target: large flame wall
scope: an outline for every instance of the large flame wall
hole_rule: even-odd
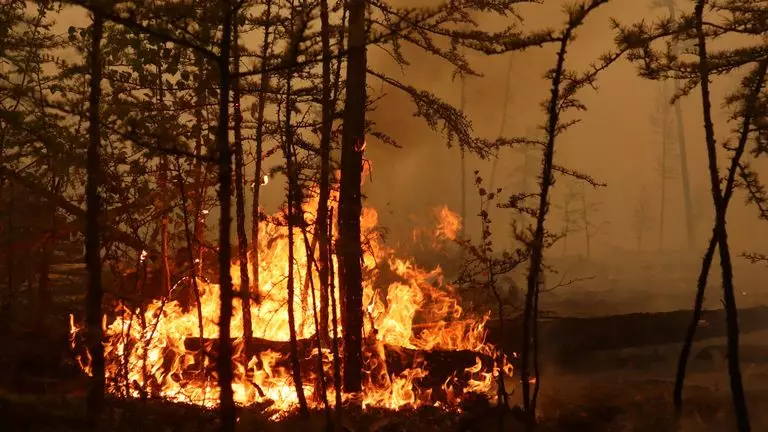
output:
[[[385,246],[376,230],[377,212],[366,208],[360,221],[364,243],[364,305],[366,309],[365,334],[370,336],[375,327],[374,354],[385,357],[384,345],[421,350],[471,350],[481,354],[495,356],[495,350],[484,342],[487,317],[465,317],[451,286],[443,281],[441,268],[425,271],[406,259],[396,257],[393,250]],[[215,359],[190,350],[185,345],[186,339],[200,339],[198,314],[195,306],[186,311],[177,300],[161,299],[152,302],[143,312],[118,305],[117,318],[106,326],[105,356],[108,390],[117,395],[136,397],[148,394],[178,401],[213,407],[219,400],[214,370]],[[251,305],[253,337],[273,341],[289,341],[287,309],[288,228],[264,222],[260,225],[259,250],[259,291],[262,301]],[[242,354],[243,344],[236,343],[234,392],[236,402],[245,405],[270,401],[277,415],[286,414],[298,404],[290,372],[282,366],[285,354],[266,349],[247,361]],[[427,375],[423,368],[414,366],[395,376],[375,372],[377,361],[366,360],[367,376],[362,397],[364,404],[392,408],[436,403],[418,387],[418,379]],[[312,281],[307,280],[307,252],[302,231],[295,229],[294,255],[296,330],[299,339],[312,338],[316,333],[313,306],[319,299],[320,283],[316,272],[312,272]],[[218,338],[219,285],[198,281],[202,310],[204,339]],[[479,358],[477,364],[466,371],[471,374],[469,390],[492,394],[495,370],[484,370]],[[438,224],[433,236],[453,239],[461,226],[458,216],[444,208],[438,212]],[[242,302],[235,298],[231,331],[234,338],[243,338]],[[316,395],[315,379],[311,371],[303,371],[305,392],[312,406],[322,403]],[[378,281],[381,268],[393,273],[396,280],[384,286]],[[321,354],[326,371],[332,371],[331,351],[324,348]],[[239,263],[232,263],[231,272],[236,289],[240,290]],[[84,371],[90,372],[88,356],[80,361]],[[306,205],[307,215],[315,208],[316,201]],[[80,329],[72,323],[73,340]],[[254,280],[253,268],[249,264],[250,280]]]

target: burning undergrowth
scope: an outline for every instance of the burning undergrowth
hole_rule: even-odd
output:
[[[363,259],[365,324],[363,393],[354,396],[366,407],[397,409],[432,406],[447,410],[458,409],[465,394],[480,394],[494,397],[499,370],[511,375],[511,367],[485,339],[488,316],[473,316],[463,311],[454,287],[444,280],[441,268],[426,270],[401,257],[385,244],[377,225],[377,213],[372,209],[364,209],[360,224],[365,246]],[[187,307],[174,296],[174,291],[191,282],[188,278],[179,282],[170,295],[138,308],[119,302],[115,307],[116,318],[110,323],[105,322],[105,356],[108,393],[123,397],[153,397],[210,407],[218,404],[219,396],[215,368],[218,340],[219,286],[201,279],[197,280],[200,307]],[[242,303],[235,298],[231,329],[235,351],[233,358],[235,374],[233,388],[236,402],[242,405],[268,406],[275,418],[283,417],[297,407],[298,399],[291,373],[287,309],[288,227],[271,221],[260,223],[259,250],[259,286],[260,302],[251,304],[253,339],[244,341]],[[328,387],[328,400],[334,399],[331,334],[323,335],[321,349],[316,344],[315,307],[321,285],[316,272],[308,268],[307,257],[318,256],[311,234],[295,228],[296,239],[309,234],[309,241],[294,243],[294,257],[296,329],[304,392],[311,407],[321,407],[320,381]],[[452,240],[461,225],[457,216],[446,209],[439,212],[434,238]],[[82,351],[80,329],[72,319],[71,327],[72,346]],[[305,208],[306,226],[312,226],[311,210],[317,205],[310,201]],[[79,358],[83,372],[91,373],[87,352]],[[231,270],[236,290],[239,279],[239,263],[233,263]],[[341,317],[340,306],[336,305],[336,316]],[[249,263],[250,281],[255,280]],[[337,262],[333,256],[333,268],[337,271]],[[336,324],[343,334],[340,318]]]

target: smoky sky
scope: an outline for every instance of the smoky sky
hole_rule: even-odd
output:
[[[649,217],[643,248],[658,249],[661,139],[650,118],[660,107],[661,83],[641,79],[633,65],[622,59],[599,77],[597,91],[585,87],[578,97],[589,109],[568,116],[582,121],[557,139],[556,163],[588,174],[607,184],[607,188],[586,188],[588,201],[594,204],[593,222],[605,224],[591,245],[595,254],[609,254],[616,250],[630,250],[638,248],[632,216],[641,201],[646,206]],[[379,209],[380,221],[395,235],[406,239],[415,224],[428,223],[434,207],[444,205],[459,213],[461,198],[461,166],[458,147],[448,148],[443,134],[430,130],[422,120],[412,116],[415,109],[408,96],[369,75],[370,96],[384,96],[369,115],[378,129],[393,137],[402,148],[394,148],[370,138],[365,155],[372,165],[372,180],[365,183],[366,204]],[[493,140],[500,134],[507,71],[511,76],[504,136],[528,135],[545,120],[540,103],[548,97],[549,85],[543,75],[555,62],[554,46],[492,56],[466,51],[473,67],[483,76],[467,78],[465,86],[465,110],[476,135]],[[614,33],[608,20],[613,17],[626,24],[661,16],[664,11],[651,9],[647,1],[615,0],[589,16],[568,53],[566,67],[583,72],[599,56],[613,49]],[[372,68],[420,89],[430,91],[458,108],[460,100],[460,85],[448,63],[406,44],[403,50],[410,64],[401,68],[384,48],[370,47],[367,54]],[[712,217],[699,94],[696,90],[682,101],[692,194],[697,220],[697,244],[703,249],[712,226]],[[768,232],[768,225],[757,220],[757,210],[745,204],[745,194],[737,192],[729,210],[729,230],[734,252],[759,251]],[[667,181],[664,248],[681,250],[685,245],[685,228],[679,175]],[[518,8],[524,21],[518,25],[525,29],[557,28],[563,24],[562,1],[549,1],[542,5],[530,4]],[[472,183],[474,169],[488,182],[492,163],[467,154],[467,234],[476,237],[479,232],[479,201]],[[517,192],[523,158],[520,150],[503,149],[498,163],[495,184],[504,189],[502,197]],[[721,108],[722,98],[738,84],[737,78],[714,78],[712,87],[717,140],[732,137],[727,111]],[[556,230],[563,228],[562,201],[570,179],[558,176],[553,194],[550,228]],[[493,208],[491,213],[496,244],[509,245],[511,211]],[[273,212],[284,199],[284,183],[278,178],[263,189],[265,210]],[[88,25],[88,16],[76,8],[66,8],[59,18],[57,28],[63,33],[69,25]],[[476,16],[481,28],[492,32],[517,21],[514,17]],[[256,32],[244,36],[243,44],[257,47],[262,37]],[[574,254],[583,253],[581,241],[568,243]],[[761,173],[765,172],[760,161],[752,161]],[[399,0],[402,5],[416,6],[413,1]],[[679,161],[668,162],[676,173]],[[275,156],[266,165],[280,163]]]

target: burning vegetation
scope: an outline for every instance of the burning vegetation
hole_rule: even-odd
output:
[[[669,16],[627,24],[610,19],[610,48],[592,62],[574,61],[578,34],[610,0],[582,0],[538,17],[520,0],[452,0],[419,5],[403,0],[123,0],[0,0],[0,417],[24,431],[60,429],[61,411],[14,400],[5,390],[61,394],[85,410],[70,425],[74,431],[149,430],[186,421],[153,422],[147,413],[164,404],[205,422],[188,430],[299,429],[321,414],[325,431],[346,432],[350,418],[374,431],[589,430],[689,430],[725,430],[725,424],[750,432],[753,424],[768,424],[746,401],[759,395],[760,363],[768,363],[768,312],[752,289],[766,281],[751,264],[768,262],[763,253],[745,253],[747,271],[733,255],[738,246],[725,222],[741,216],[728,209],[739,192],[768,221],[768,194],[757,173],[768,148],[768,6],[764,0],[700,0],[679,8],[673,0],[652,0],[652,8]],[[622,60],[638,66],[640,79],[673,82],[674,93],[662,91],[664,107],[655,121],[661,135],[659,213],[645,189],[632,217],[634,252],[600,240],[618,237],[607,203],[586,196],[608,184],[567,165],[561,139],[587,107],[581,96]],[[373,160],[391,157],[409,123],[381,128],[381,120],[402,110],[403,100],[388,97],[390,90],[409,100],[416,116],[449,148],[458,147],[459,172],[444,168],[431,148],[427,168],[410,166],[424,178],[450,172],[459,200],[444,183],[434,187],[447,196],[428,197],[435,223],[407,227],[414,244],[393,242],[373,205]],[[467,79],[480,79],[500,55],[509,57],[502,108],[483,101],[482,112],[502,115],[499,135],[488,139],[471,123]],[[703,122],[698,171],[689,165],[682,100],[695,94]],[[540,87],[512,79],[518,61],[533,70],[538,58],[547,60]],[[727,396],[695,387],[718,365],[727,372]],[[721,269],[722,309],[706,310],[713,303],[707,278],[714,264]],[[389,179],[401,176],[417,198],[425,195],[404,164],[390,163]],[[533,121],[529,102],[511,102],[515,90],[528,95],[541,90],[542,116]],[[671,202],[671,165],[680,166],[680,213]],[[685,233],[685,250],[670,250],[669,231]],[[655,213],[658,217],[658,250],[647,250]],[[615,159],[604,163],[626,180],[636,181]],[[523,167],[508,169],[503,182],[496,173],[519,155]],[[696,175],[712,196],[695,199]],[[710,238],[702,260],[695,248],[702,233]],[[649,296],[675,308],[649,311]],[[506,136],[509,129],[529,126],[526,136]],[[600,378],[612,368],[623,372],[618,380]],[[428,77],[403,73],[427,65]],[[436,70],[459,81],[458,87],[440,78]],[[638,109],[622,95],[613,103]],[[364,417],[381,416],[384,423],[368,424]],[[609,391],[586,394],[609,382]],[[445,102],[456,91],[458,107]]]
[[[376,210],[366,208],[361,219],[362,240],[366,246],[363,258],[365,322],[363,391],[358,395],[344,394],[343,399],[354,397],[364,406],[398,409],[428,405],[457,410],[464,394],[473,393],[495,398],[495,382],[500,372],[495,358],[505,356],[485,341],[487,316],[471,316],[463,311],[460,298],[452,285],[444,280],[441,269],[423,270],[408,259],[399,257],[385,244],[378,228]],[[114,395],[130,397],[154,397],[206,406],[217,406],[220,397],[214,371],[219,330],[219,285],[199,278],[196,284],[185,277],[173,287],[169,295],[133,309],[124,302],[116,301],[115,318],[105,326],[105,368],[108,391]],[[250,310],[253,338],[244,340],[242,301],[235,297],[231,327],[234,349],[234,399],[238,404],[268,406],[276,419],[298,409],[298,397],[291,370],[289,326],[287,308],[288,227],[281,215],[275,215],[259,225],[259,296],[252,295]],[[316,240],[309,236],[308,242],[294,244],[294,282],[300,294],[293,299],[296,316],[296,332],[303,391],[311,408],[322,408],[323,398],[334,399],[334,358],[331,328],[318,324],[318,302],[321,284],[314,268],[319,257]],[[439,210],[435,238],[454,239],[460,227],[459,216],[444,207]],[[83,351],[80,327],[71,321],[71,334],[74,350]],[[82,370],[90,375],[90,357],[87,351],[79,358]],[[181,291],[197,289],[191,301],[200,305],[185,303]],[[316,205],[316,200],[306,203],[307,226],[313,226],[309,216]],[[512,376],[512,365],[503,359],[502,374]],[[239,262],[231,266],[232,280],[239,281]],[[325,382],[329,384],[327,396],[318,394]],[[301,228],[293,228],[296,238],[304,234]],[[345,331],[340,320],[330,326]],[[340,305],[334,300],[337,310],[333,316],[341,317]],[[335,258],[333,275],[339,274]],[[253,280],[253,269],[249,261],[249,271]],[[336,275],[333,286],[340,286]]]

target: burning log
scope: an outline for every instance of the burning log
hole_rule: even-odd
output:
[[[471,377],[467,369],[475,368],[481,371],[492,371],[495,360],[489,355],[468,350],[419,350],[384,344],[383,349],[386,362],[386,373],[391,377],[397,376],[411,369],[421,368],[427,374],[418,380],[419,386],[422,390],[433,390],[433,396],[441,394],[445,383],[455,376],[454,390],[462,391]],[[272,368],[290,369],[290,345],[288,341],[275,341],[253,337],[246,347],[256,353],[270,352],[281,354],[278,360],[271,365]],[[302,371],[316,373],[317,369],[315,338],[297,340],[299,355]],[[204,346],[209,359],[215,359],[218,347],[218,339],[209,339],[187,338],[184,342],[185,348],[191,352],[197,352]],[[376,348],[369,344],[364,347],[365,354],[373,354]],[[233,345],[242,349],[242,339],[233,339]],[[196,363],[188,366],[188,370],[200,370],[200,365]],[[326,368],[325,374],[332,374],[331,368]],[[206,367],[213,370],[213,363]],[[436,399],[444,399],[444,395]]]

